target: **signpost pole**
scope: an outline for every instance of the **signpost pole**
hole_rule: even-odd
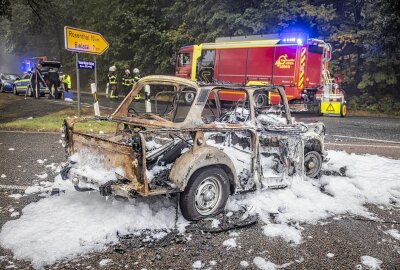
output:
[[[93,69],[93,64],[95,71],[95,87],[97,91],[97,68],[96,57],[94,57],[94,63],[87,61],[79,61],[78,53],[86,53],[98,55],[102,55],[109,47],[109,45],[102,35],[100,33],[92,32],[87,30],[66,26],[64,28],[64,35],[65,49],[76,53],[76,68],[77,90],[78,112],[78,118],[81,114],[81,108],[79,72],[79,68],[89,69]]]
[[[97,81],[97,66],[96,57],[94,54],[94,74],[95,82],[96,92],[98,88]]]
[[[77,93],[78,109],[78,117],[80,117],[81,106],[80,101],[80,85],[79,72],[78,61],[79,61],[78,57],[78,53],[76,53],[76,72],[77,88]]]

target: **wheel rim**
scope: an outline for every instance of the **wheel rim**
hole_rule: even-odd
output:
[[[212,214],[218,207],[220,203],[221,199],[221,192],[222,188],[219,180],[214,176],[209,176],[201,182],[196,191],[195,200],[195,207],[198,213],[204,216]]]
[[[307,176],[311,177],[315,177],[319,173],[321,166],[321,160],[318,153],[314,151],[313,151],[306,153],[304,160],[304,165],[306,173]]]
[[[264,94],[259,94],[254,97],[255,105],[256,108],[260,108],[265,105],[267,100],[267,96]]]
[[[192,103],[194,99],[194,93],[186,93],[185,95],[185,99],[187,103]]]
[[[345,105],[344,104],[342,110],[342,114],[344,117],[347,113],[347,106]]]

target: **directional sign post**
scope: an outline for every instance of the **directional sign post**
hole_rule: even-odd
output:
[[[65,46],[66,50],[72,51],[72,52],[85,53],[100,55],[104,53],[108,49],[109,45],[102,35],[98,33],[76,28],[65,26],[64,28],[65,42]]]
[[[101,55],[108,49],[109,45],[102,35],[99,33],[67,26],[64,27],[65,49],[76,53],[76,62],[77,82],[78,116],[80,116],[80,93],[79,70],[80,68],[93,69],[95,70],[95,78],[96,90],[97,88],[97,78],[96,57],[94,57],[94,62],[86,61],[79,61],[78,53],[85,53],[97,55]]]

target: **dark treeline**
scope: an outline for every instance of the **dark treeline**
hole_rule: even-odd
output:
[[[214,41],[216,37],[273,33],[292,30],[309,32],[310,37],[319,38],[331,43],[334,50],[331,65],[331,73],[341,73],[345,75],[344,87],[352,98],[350,106],[383,112],[400,111],[400,74],[400,2],[396,0],[357,0],[329,1],[315,0],[301,1],[279,0],[177,0],[173,1],[139,0],[132,1],[114,0],[80,1],[76,0],[0,0],[1,38],[6,40],[9,49],[12,53],[25,56],[46,55],[61,60],[65,71],[73,74],[74,61],[73,54],[64,50],[63,26],[67,25],[90,30],[102,33],[111,45],[109,49],[103,56],[98,57],[99,75],[103,82],[109,66],[115,64],[119,70],[137,67],[145,74],[174,74],[175,54],[182,45]]]

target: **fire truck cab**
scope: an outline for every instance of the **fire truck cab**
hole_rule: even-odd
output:
[[[205,83],[227,83],[249,85],[277,85],[284,86],[287,98],[293,111],[305,111],[317,106],[321,114],[329,114],[345,116],[347,112],[346,102],[343,93],[331,77],[327,68],[331,57],[331,46],[322,40],[309,38],[303,34],[292,34],[249,36],[217,38],[215,43],[206,43],[182,47],[178,52],[176,64],[176,76],[186,78]],[[242,98],[240,93],[227,90],[222,98],[226,101],[236,101]],[[280,100],[279,96],[271,94],[267,102],[271,104],[278,104]]]

